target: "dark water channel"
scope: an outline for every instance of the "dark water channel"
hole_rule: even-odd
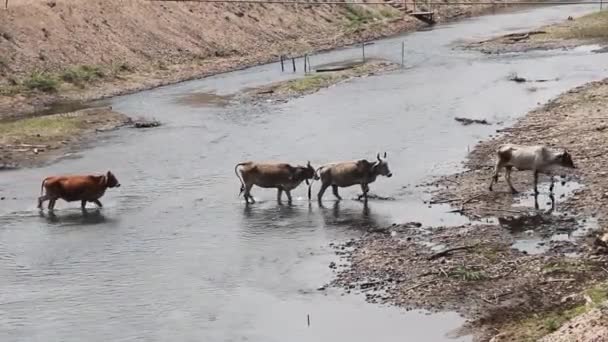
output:
[[[584,5],[538,8],[493,16],[482,17],[377,42],[365,48],[368,56],[400,60],[401,41],[406,41],[406,69],[381,76],[358,79],[285,104],[248,106],[227,105],[214,96],[183,100],[189,94],[226,94],[294,76],[280,73],[279,65],[267,65],[117,98],[110,101],[117,110],[132,116],[156,117],[166,125],[149,131],[123,130],[102,135],[96,146],[44,168],[3,172],[0,176],[0,193],[7,198],[0,206],[0,341],[344,341],[442,341],[465,321],[455,313],[428,314],[366,304],[360,296],[342,296],[336,291],[315,291],[333,278],[328,263],[336,260],[327,244],[358,236],[366,227],[414,220],[433,225],[464,223],[463,217],[445,214],[446,207],[427,208],[416,185],[430,177],[458,171],[466,150],[501,126],[462,126],[453,120],[456,115],[506,124],[566,89],[608,76],[605,56],[585,49],[493,57],[453,50],[449,45],[457,39],[485,36],[538,26],[592,10]],[[296,190],[294,206],[276,205],[274,191],[253,189],[258,203],[247,208],[237,196],[239,185],[232,168],[239,161],[254,159],[320,163],[373,156],[380,151],[387,151],[394,177],[380,179],[371,186],[374,194],[396,198],[392,201],[371,201],[366,211],[360,203],[349,199],[336,204],[328,192],[324,209],[306,200],[305,187]],[[106,193],[104,210],[83,217],[77,207],[59,203],[56,218],[41,217],[34,207],[42,177],[58,173],[101,172],[111,168],[124,186]],[[313,65],[357,57],[360,49],[353,47],[311,57]],[[512,71],[531,79],[560,79],[542,84],[534,91],[506,79]],[[342,190],[345,199],[354,197],[357,189]],[[306,314],[312,318],[308,328]]]

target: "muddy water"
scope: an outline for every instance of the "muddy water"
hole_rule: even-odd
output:
[[[448,207],[427,208],[416,185],[429,177],[456,171],[469,146],[493,133],[501,125],[464,127],[452,120],[455,115],[506,123],[568,88],[608,75],[602,55],[587,51],[551,52],[495,57],[451,50],[450,44],[459,38],[504,33],[555,21],[591,10],[584,6],[552,7],[473,19],[379,42],[366,48],[367,56],[391,58],[400,62],[400,43],[405,40],[408,68],[388,75],[359,79],[283,105],[238,106],[183,100],[190,93],[222,95],[293,76],[280,73],[279,65],[268,65],[114,99],[113,108],[133,116],[155,117],[166,124],[154,130],[124,130],[103,135],[96,146],[44,168],[4,172],[0,179],[0,194],[7,198],[0,208],[0,341],[104,341],[108,340],[183,341],[370,341],[433,341],[450,340],[449,334],[465,321],[454,313],[432,314],[364,304],[362,297],[316,289],[333,278],[328,264],[336,259],[327,244],[358,236],[367,227],[414,220],[429,224],[460,224],[464,219],[444,213]],[[336,204],[328,192],[323,207],[305,200],[305,188],[296,190],[294,206],[277,205],[273,191],[253,189],[259,203],[248,207],[237,197],[239,185],[232,171],[236,162],[249,159],[275,159],[316,165],[333,160],[373,157],[377,151],[388,151],[394,177],[380,179],[370,187],[376,195],[395,197],[394,201],[372,200],[367,208],[350,199]],[[94,172],[113,170],[124,186],[108,192],[103,201],[106,207],[83,216],[75,207],[61,203],[55,217],[40,216],[34,206],[41,178],[54,173]],[[312,57],[313,65],[355,57],[360,53],[358,49],[346,49]],[[507,81],[509,72],[533,79],[560,79],[530,91],[523,85]],[[356,196],[356,188],[341,191],[346,199]]]

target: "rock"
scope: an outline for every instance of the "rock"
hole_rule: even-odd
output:
[[[132,122],[132,126],[135,128],[152,128],[160,126],[161,124],[160,122],[154,119],[148,119],[140,118],[133,121]]]
[[[331,262],[329,265],[329,268],[334,269],[336,268],[336,264],[335,262]]]

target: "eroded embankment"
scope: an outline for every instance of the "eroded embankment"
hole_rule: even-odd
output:
[[[43,1],[24,0],[9,3],[8,10],[0,10],[0,117],[14,116],[26,112],[33,112],[59,99],[78,100],[90,100],[144,89],[276,60],[279,55],[295,55],[347,45],[357,41],[374,39],[413,29],[423,24],[390,6],[344,5],[222,4],[218,3],[131,1],[109,0],[105,1],[63,0]],[[436,18],[441,21],[478,13],[490,7],[482,5],[440,6]]]

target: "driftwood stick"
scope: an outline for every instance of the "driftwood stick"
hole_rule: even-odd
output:
[[[522,211],[513,210],[505,209],[495,208],[479,207],[478,209],[489,211],[497,211],[513,213],[520,214],[525,213]]]
[[[449,248],[434,254],[429,257],[428,256],[428,260],[433,260],[446,255],[449,253],[460,250],[464,250],[473,248],[477,246],[479,244],[462,246],[457,247]]]

